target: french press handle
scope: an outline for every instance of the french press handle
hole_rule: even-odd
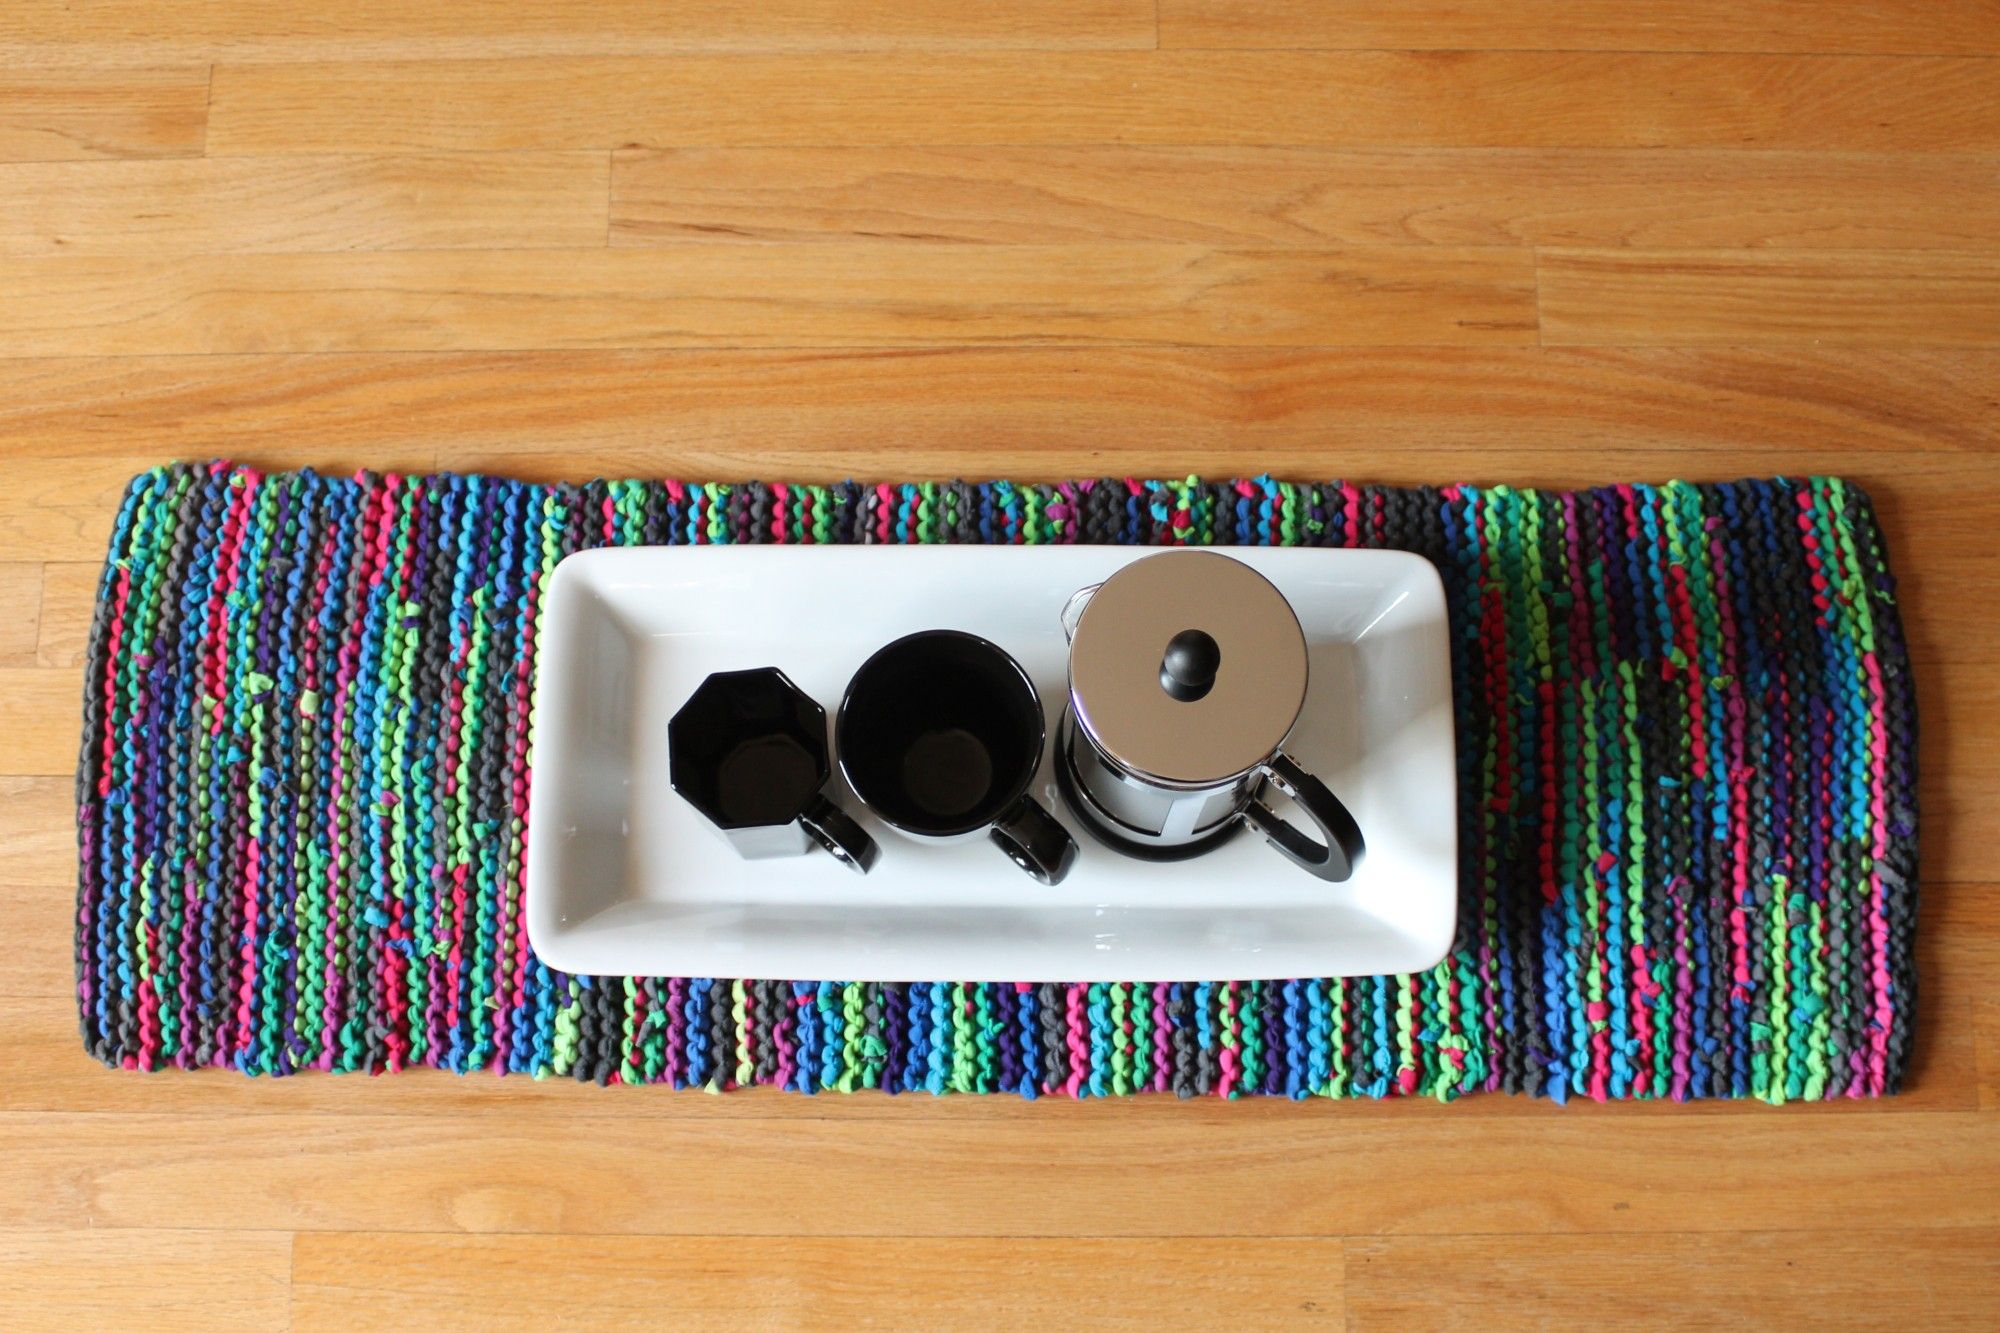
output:
[[[1347,881],[1365,856],[1365,840],[1353,816],[1325,784],[1281,751],[1263,765],[1264,780],[1291,799],[1307,816],[1318,830],[1318,838],[1279,817],[1260,799],[1253,799],[1245,809],[1244,818],[1260,831],[1278,851],[1310,873],[1329,882]]]

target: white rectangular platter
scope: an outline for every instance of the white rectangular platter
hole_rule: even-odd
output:
[[[530,942],[549,966],[576,973],[866,981],[1092,981],[1265,979],[1424,970],[1449,951],[1456,915],[1456,779],[1447,621],[1441,582],[1428,561],[1404,552],[1230,547],[1288,597],[1308,638],[1310,679],[1303,713],[1285,749],[1347,802],[1367,838],[1368,857],[1350,882],[1330,885],[1291,865],[1251,831],[1194,860],[1162,864],[1129,858],[1092,841],[1062,806],[1047,753],[1033,790],[1079,840],[1079,862],[1060,886],[1038,885],[984,841],[938,847],[906,841],[864,811],[836,773],[828,792],[878,839],[883,856],[864,878],[817,851],[794,859],[745,861],[668,785],[667,722],[709,672],[777,665],[833,715],[852,672],[878,647],[913,630],[954,627],[987,637],[1019,658],[1038,685],[1052,737],[1066,699],[1066,645],[1059,616],[1070,594],[1154,549],[1111,546],[715,546],[594,549],[567,557],[552,575],[539,643],[526,896]]]

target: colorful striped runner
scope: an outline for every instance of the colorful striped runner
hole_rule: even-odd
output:
[[[91,640],[79,785],[78,985],[83,1041],[95,1057],[126,1069],[225,1066],[254,1074],[437,1067],[705,1087],[1104,1095],[1456,1096],[1479,1089],[1604,1098],[1821,1099],[1895,1092],[1908,1062],[1914,996],[1915,706],[1883,543],[1864,494],[1836,479],[1612,487],[1575,493],[1238,481],[806,486],[609,482],[557,487],[478,477],[270,475],[219,463],[161,468],[134,479],[118,517]],[[1442,570],[1451,605],[1460,772],[1461,923],[1453,956],[1423,975],[1219,984],[872,984],[566,976],[545,968],[528,949],[521,912],[538,594],[557,560],[586,546],[760,541],[1378,545],[1422,552]]]

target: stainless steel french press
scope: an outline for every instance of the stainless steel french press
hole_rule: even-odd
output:
[[[1364,837],[1345,804],[1282,749],[1304,706],[1309,661],[1303,631],[1288,601],[1268,579],[1241,561],[1208,551],[1172,551],[1141,558],[1071,597],[1062,617],[1069,640],[1068,703],[1058,734],[1057,777],[1066,803],[1089,832],[1112,849],[1145,859],[1176,860],[1203,854],[1250,824],[1289,859],[1325,881],[1347,880],[1364,855]],[[1304,830],[1273,811],[1267,801],[1271,788],[1287,796],[1312,827]]]

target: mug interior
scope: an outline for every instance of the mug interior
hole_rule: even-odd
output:
[[[1027,788],[1039,763],[1045,725],[1039,699],[1024,671],[1008,653],[983,638],[957,631],[927,631],[900,639],[879,650],[856,672],[840,709],[836,738],[842,770],[859,798],[884,819],[905,832],[946,837],[986,826]]]
[[[718,673],[707,678],[669,723],[669,777],[677,792],[720,828],[729,830],[790,823],[802,813],[829,775],[823,710],[774,667]]]
[[[787,823],[798,817],[822,782],[822,775],[806,745],[794,734],[775,732],[744,737],[733,744],[713,771],[713,800],[725,827],[744,827]]]

